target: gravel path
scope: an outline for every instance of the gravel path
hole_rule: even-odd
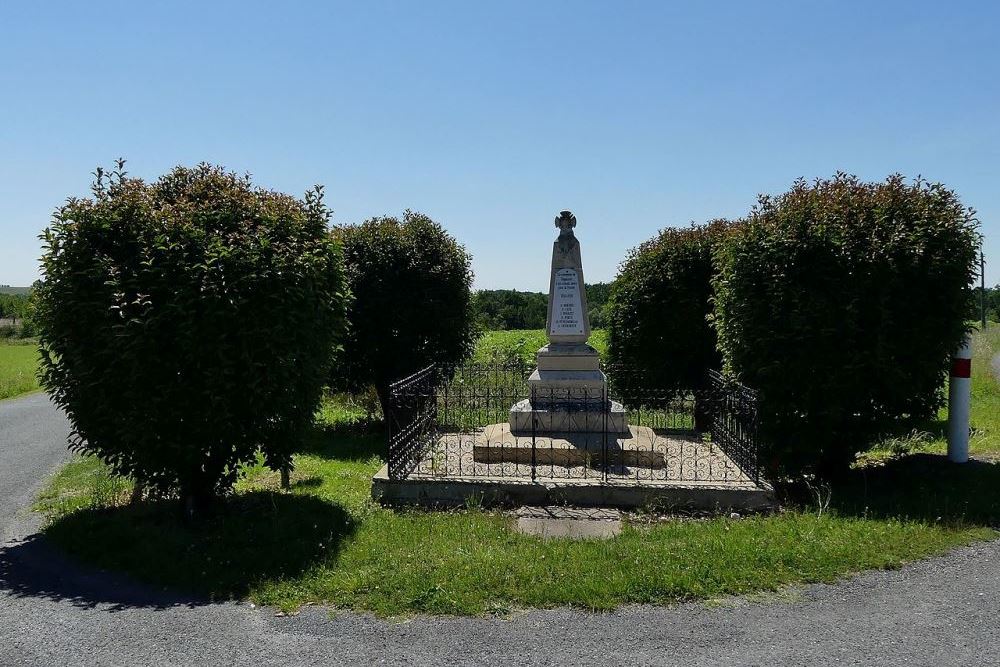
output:
[[[50,549],[34,534],[38,520],[22,512],[44,475],[62,460],[66,423],[42,396],[0,402],[0,527],[11,541],[0,549],[0,665],[386,664],[433,665],[469,664],[762,665],[1000,665],[1000,542],[980,544],[892,572],[869,573],[838,584],[803,587],[764,601],[734,600],[715,605],[687,604],[674,608],[630,607],[611,614],[593,614],[565,609],[519,613],[507,619],[423,618],[394,623],[310,607],[290,618],[243,604],[208,604],[147,589],[116,577],[77,568]]]

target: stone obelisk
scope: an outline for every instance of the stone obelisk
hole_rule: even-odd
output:
[[[608,400],[606,375],[601,371],[598,352],[587,343],[591,331],[588,312],[580,245],[574,234],[577,218],[569,211],[562,211],[554,222],[561,232],[553,245],[546,330],[549,343],[537,351],[537,368],[528,379],[532,397],[514,405],[510,412],[510,427],[513,432],[555,433],[569,431],[592,432],[607,430],[611,432],[626,432],[625,414],[621,404]]]

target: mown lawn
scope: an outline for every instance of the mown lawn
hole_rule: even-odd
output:
[[[38,355],[37,342],[16,342],[0,341],[0,400],[39,389],[35,374],[38,361]]]
[[[771,590],[793,583],[827,581],[864,568],[890,568],[976,540],[992,538],[1000,509],[1000,466],[984,461],[956,467],[932,452],[879,460],[856,470],[833,489],[818,489],[815,503],[806,497],[777,514],[731,518],[653,520],[646,512],[631,516],[621,536],[605,541],[544,540],[515,533],[510,516],[474,508],[451,512],[396,511],[378,507],[369,498],[371,476],[382,463],[383,435],[378,425],[367,422],[362,408],[328,400],[296,461],[292,492],[280,492],[278,475],[259,465],[245,470],[236,492],[214,516],[193,527],[182,524],[174,501],[149,501],[126,507],[129,485],[114,479],[93,459],[77,459],[55,477],[37,504],[49,517],[45,534],[72,554],[97,566],[125,571],[147,581],[219,599],[244,598],[289,610],[310,602],[390,616],[421,612],[460,614],[504,613],[517,608],[569,605],[602,610],[628,603],[668,603]],[[975,419],[980,420],[1000,394],[1000,385],[994,380],[977,384]],[[988,418],[977,423],[976,451],[997,452],[999,432]],[[1000,351],[995,329],[985,344]]]

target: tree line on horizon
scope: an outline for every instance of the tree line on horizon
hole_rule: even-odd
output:
[[[544,292],[523,291],[512,289],[498,289],[490,290],[482,289],[475,292],[473,296],[473,306],[477,328],[482,331],[505,330],[541,329],[546,326],[548,294]],[[595,329],[606,327],[606,311],[611,287],[611,283],[595,283],[585,285],[591,327]]]

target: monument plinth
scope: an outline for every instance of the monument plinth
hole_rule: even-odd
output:
[[[608,399],[606,376],[601,370],[597,351],[587,343],[591,331],[586,297],[580,245],[574,234],[576,219],[570,211],[562,211],[554,222],[561,232],[553,245],[550,279],[546,332],[549,343],[537,351],[537,367],[528,380],[532,397],[515,404],[510,411],[510,429],[514,433],[603,432],[624,433],[628,431],[623,406]]]

